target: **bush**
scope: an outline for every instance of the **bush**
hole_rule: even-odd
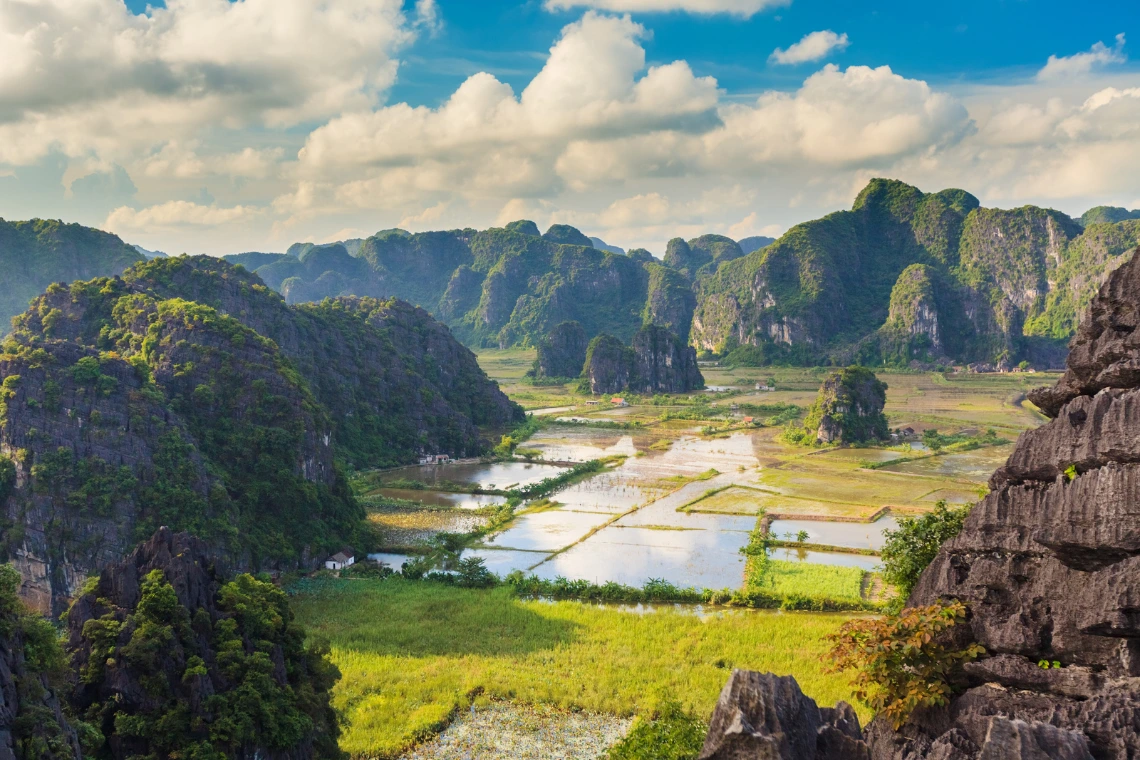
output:
[[[687,713],[674,701],[662,706],[650,720],[638,720],[628,735],[610,749],[605,760],[696,760],[701,749],[707,732],[707,727],[701,719]]]
[[[498,584],[498,577],[486,568],[483,558],[471,557],[459,561],[457,567],[456,585],[467,588],[488,588]]]
[[[943,632],[966,619],[966,607],[960,602],[903,610],[898,616],[878,619],[861,619],[850,621],[829,638],[833,643],[834,672],[852,668],[858,671],[854,681],[856,696],[877,712],[887,716],[897,730],[917,708],[945,705],[951,692],[950,677],[961,664],[974,659],[986,650],[976,643],[959,650],[948,648],[943,642]]]
[[[903,517],[898,520],[898,529],[884,531],[886,541],[881,553],[884,579],[899,591],[898,604],[903,604],[915,586],[921,574],[931,562],[944,542],[956,536],[960,532],[971,507],[951,508],[943,501],[938,501],[933,512],[917,517]]]

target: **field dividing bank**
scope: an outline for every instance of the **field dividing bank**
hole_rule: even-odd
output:
[[[706,720],[733,667],[795,675],[804,692],[826,705],[853,698],[846,675],[825,673],[829,645],[824,639],[852,615],[715,609],[699,615],[697,609],[666,606],[638,611],[580,603],[531,601],[516,598],[508,588],[469,591],[440,584],[390,580],[310,580],[291,600],[298,619],[313,636],[327,638],[343,678],[334,690],[334,705],[344,713],[348,723],[340,745],[355,758],[395,758],[404,750],[441,730],[457,712],[486,697],[545,704],[624,716],[649,711],[665,700],[675,700]],[[864,722],[870,715],[858,708]]]

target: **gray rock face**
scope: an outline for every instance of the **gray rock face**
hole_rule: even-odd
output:
[[[637,332],[628,348],[613,336],[599,335],[590,342],[583,373],[593,393],[608,394],[626,390],[637,393],[680,393],[704,387],[704,380],[697,365],[695,349],[686,345],[673,333],[667,329],[656,325],[647,325]]]
[[[986,741],[977,760],[1093,760],[1083,735],[1072,731],[1066,731],[1045,723],[1038,722],[1028,723],[1024,721],[996,717],[991,719]]]
[[[970,607],[969,622],[956,635],[979,642],[991,656],[966,667],[971,687],[944,708],[915,716],[897,733],[875,721],[869,731],[875,760],[906,760],[931,756],[954,743],[950,732],[962,732],[980,750],[976,755],[956,744],[954,758],[1087,758],[1123,760],[1140,756],[1140,364],[1140,259],[1134,258],[1115,272],[1102,288],[1073,344],[1067,371],[1054,388],[1037,390],[1030,396],[1053,420],[1043,427],[1023,434],[1008,461],[991,479],[991,493],[973,509],[960,535],[946,543],[919,581],[908,603],[916,606],[954,598]],[[1040,669],[1040,660],[1061,663],[1061,668]]]
[[[869,756],[853,709],[845,703],[839,703],[836,708],[820,708],[801,692],[794,678],[736,670],[722,691],[710,722],[710,729],[700,755],[700,760],[861,760]]]
[[[695,349],[686,345],[673,333],[667,329],[656,325],[646,325],[633,337],[632,345],[636,358],[634,390],[647,393],[680,393],[704,387],[704,380],[698,368]]]
[[[916,711],[898,731],[878,718],[867,727],[866,740],[872,760],[1134,760],[1140,756],[1140,432],[1140,332],[1140,259],[1134,257],[1107,280],[1073,343],[1067,371],[1055,387],[1034,392],[1030,397],[1054,419],[1042,428],[1023,434],[1006,464],[991,478],[991,493],[972,510],[961,533],[943,546],[908,600],[911,607],[958,599],[969,608],[968,624],[952,629],[950,636],[981,644],[989,656],[965,666],[966,689],[943,707]],[[735,714],[719,703],[714,720],[720,736],[752,736],[760,731],[726,731]],[[779,712],[782,726],[810,722],[811,709],[796,701],[794,710]],[[816,757],[797,745],[794,754],[708,754],[709,758]],[[738,708],[740,725],[771,727],[746,709]],[[1039,660],[1062,667],[1040,668]]]
[[[577,377],[582,371],[588,346],[587,335],[580,323],[573,321],[560,323],[537,345],[537,356],[535,366],[537,377]]]

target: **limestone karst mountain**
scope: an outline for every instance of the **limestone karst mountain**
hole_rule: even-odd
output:
[[[91,572],[108,564],[160,525],[194,532],[248,566],[306,566],[327,549],[355,537],[364,515],[349,490],[340,466],[375,467],[409,462],[422,452],[469,456],[487,449],[480,427],[502,430],[522,421],[522,413],[480,369],[473,354],[424,311],[394,300],[343,298],[293,308],[250,273],[209,256],[151,260],[128,270],[122,277],[51,286],[17,322],[0,355],[0,441],[1,559],[12,559],[25,578],[24,596],[40,610],[57,612]]]
[[[574,320],[582,324],[590,339],[605,332],[628,342],[643,324],[664,325],[699,349],[727,355],[739,347],[756,349],[737,354],[733,361],[891,365],[958,362],[1015,363],[1025,358],[1042,365],[1059,365],[1082,310],[1124,252],[1140,242],[1140,222],[1118,208],[1093,209],[1078,223],[1061,212],[1030,206],[1009,210],[982,208],[977,199],[960,189],[928,194],[899,181],[876,179],[861,192],[851,209],[795,226],[778,240],[757,237],[738,242],[716,234],[669,241],[661,260],[642,250],[603,249],[572,226],[556,225],[543,234],[533,222],[520,221],[495,229],[416,233],[390,229],[362,241],[292,247],[293,255],[260,263],[247,253],[244,260],[293,303],[339,295],[396,296],[421,306],[451,326],[458,338],[473,346],[533,346],[558,323]]]
[[[5,221],[0,218],[0,336],[7,333],[11,319],[25,310],[31,300],[52,283],[120,274],[129,266],[147,258],[143,253],[114,235],[76,224],[67,224],[55,220]]]

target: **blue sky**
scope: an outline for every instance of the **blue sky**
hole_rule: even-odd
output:
[[[190,0],[151,10],[132,0],[37,0],[44,17],[0,5],[0,217],[53,216],[109,228],[135,243],[176,251],[280,250],[295,240],[357,235],[396,225],[416,229],[497,224],[516,216],[570,223],[622,245],[643,245],[660,254],[668,237],[711,231],[733,235],[778,234],[796,222],[847,206],[867,178],[892,175],[931,190],[960,185],[991,205],[1043,204],[1075,214],[1098,202],[1140,206],[1140,105],[1139,2],[1084,3],[1033,0],[960,0],[954,3],[721,0],[285,0]]]

